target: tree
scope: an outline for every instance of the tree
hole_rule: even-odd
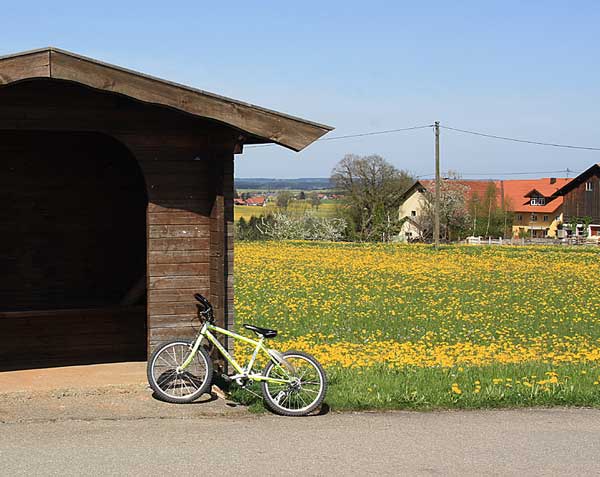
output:
[[[470,234],[474,236],[496,237],[501,236],[506,237],[510,235],[508,228],[512,226],[512,215],[510,212],[510,206],[507,198],[503,202],[498,199],[499,196],[496,184],[491,180],[487,186],[482,198],[476,193],[472,194],[468,202],[467,208],[471,219]]]
[[[451,180],[442,180],[440,190],[440,234],[442,238],[448,241],[454,240],[464,236],[469,227],[471,221],[467,207],[467,196],[468,188],[459,182]],[[424,197],[421,204],[423,212],[419,220],[420,227],[424,230],[423,236],[430,239],[433,235],[433,226],[435,211],[435,190],[428,190],[424,191]]]
[[[277,195],[276,199],[276,203],[277,207],[278,207],[285,210],[288,206],[291,199],[292,199],[292,195],[291,192],[284,190],[285,191],[280,191]]]
[[[312,192],[309,194],[309,198],[311,206],[312,207],[317,209],[315,210],[318,210],[320,205],[321,205],[321,199],[318,192]]]
[[[411,186],[414,180],[406,171],[398,170],[379,155],[363,156],[348,154],[336,165],[332,172],[331,179],[337,190],[343,193],[348,215],[348,223],[355,225],[357,234],[361,240],[370,241],[389,240],[396,234],[399,227],[398,210],[403,193]]]
[[[298,195],[298,200],[304,200],[306,199],[306,195],[304,191],[300,191],[300,193]]]

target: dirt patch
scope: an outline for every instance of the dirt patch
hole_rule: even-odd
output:
[[[246,408],[224,398],[223,394],[216,388],[193,403],[176,405],[162,402],[156,399],[146,383],[145,370],[145,363],[117,363],[111,364],[16,371],[0,373],[0,423],[18,422],[76,420],[131,420],[152,418],[179,419],[221,416],[249,416]]]

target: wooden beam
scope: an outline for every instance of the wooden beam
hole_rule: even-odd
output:
[[[50,50],[44,50],[24,54],[24,56],[0,58],[0,85],[4,85],[30,78],[50,78]]]
[[[302,149],[331,130],[332,128],[301,120],[255,106],[161,80],[66,52],[54,50],[51,51],[51,78],[73,81],[98,89],[126,95],[145,102],[172,107],[194,115],[209,118],[229,124],[239,129],[280,144],[297,151]]]

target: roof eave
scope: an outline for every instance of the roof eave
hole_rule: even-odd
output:
[[[27,79],[40,78],[49,78],[76,82],[100,90],[123,94],[143,102],[171,107],[193,115],[212,119],[229,125],[257,138],[263,138],[265,143],[275,143],[299,152],[334,128],[254,105],[158,78],[52,47],[0,57],[0,86]]]
[[[567,193],[579,184],[581,183],[581,180],[596,169],[600,169],[600,163],[595,163],[590,167],[580,174],[568,182],[562,187],[553,193],[553,197],[559,196],[563,195]]]

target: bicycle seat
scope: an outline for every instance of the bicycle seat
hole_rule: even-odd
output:
[[[275,330],[260,327],[248,324],[244,324],[243,327],[265,337],[266,338],[273,338],[277,336],[277,331]]]

